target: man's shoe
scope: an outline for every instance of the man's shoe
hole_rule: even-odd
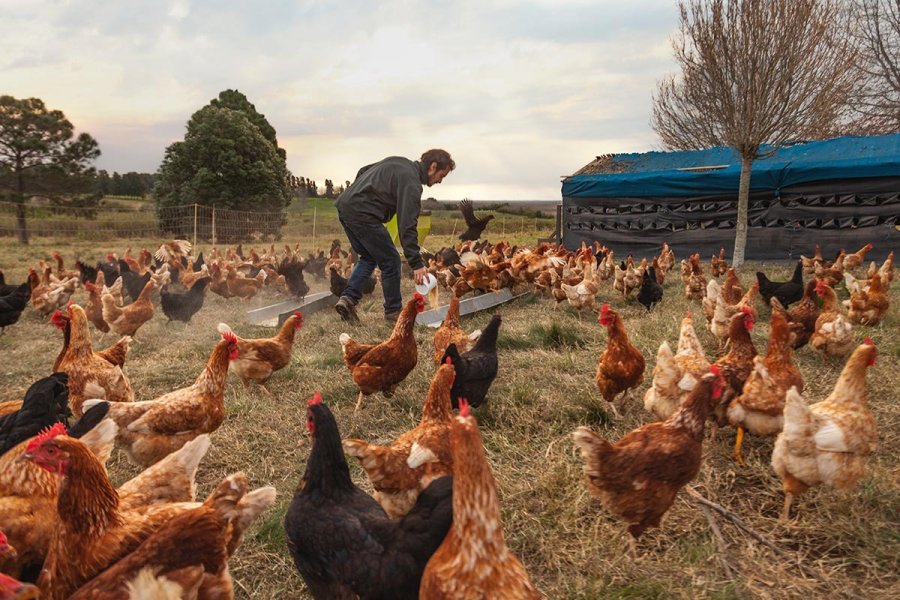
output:
[[[344,322],[358,323],[359,319],[355,309],[355,305],[349,297],[341,296],[334,308]]]
[[[396,323],[396,322],[400,315],[402,311],[398,310],[391,312],[385,313],[384,317],[385,321],[392,324]]]

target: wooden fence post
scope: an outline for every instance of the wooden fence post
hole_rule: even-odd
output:
[[[563,209],[562,204],[556,205],[556,214],[554,230],[557,245],[562,245],[562,227]]]
[[[198,207],[197,203],[194,203],[194,207],[193,230],[193,248],[197,248],[197,225],[198,211]],[[196,254],[196,251],[193,252]]]

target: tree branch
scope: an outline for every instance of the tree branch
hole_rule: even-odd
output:
[[[820,573],[804,564],[797,558],[793,557],[787,552],[744,523],[738,515],[718,504],[707,499],[689,485],[684,488],[687,494],[702,508],[709,508],[714,510],[734,525],[742,532],[768,548],[789,563],[794,565],[808,577],[821,581],[825,579]]]

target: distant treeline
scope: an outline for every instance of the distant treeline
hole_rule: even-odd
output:
[[[474,201],[475,212],[486,211],[535,218],[551,216],[555,215],[555,204],[551,201],[494,201],[490,202]],[[438,201],[433,198],[428,198],[422,201],[423,210],[440,211],[453,211],[458,210],[458,201]]]
[[[300,177],[291,175],[289,179],[289,185],[294,194],[301,198],[312,198],[321,197],[334,199],[344,191],[346,185],[349,188],[350,182],[346,181],[344,185],[335,186],[331,179],[325,179],[324,187],[320,188],[315,181],[310,178]]]
[[[129,172],[122,174],[115,172],[111,174],[105,170],[101,170],[96,173],[94,189],[95,193],[101,196],[134,196],[143,197],[151,194],[155,181],[155,174],[147,173]]]
[[[142,197],[151,195],[156,181],[156,173],[149,173],[129,172],[122,174],[115,172],[110,173],[105,170],[99,170],[95,176],[94,192],[100,196],[133,196]],[[318,187],[316,181],[309,178],[290,176],[289,185],[296,196],[303,197],[315,197],[336,198],[344,189],[344,185],[334,186],[330,179],[326,179],[324,187]]]

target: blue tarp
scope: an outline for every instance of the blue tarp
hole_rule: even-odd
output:
[[[741,168],[739,154],[732,148],[719,147],[698,151],[659,152],[616,154],[612,160],[627,172],[610,174],[575,175],[562,182],[562,196],[573,198],[608,197],[676,197],[733,195],[737,193]],[[778,191],[793,185],[842,179],[890,177],[900,176],[900,134],[863,137],[844,137],[821,141],[794,144],[780,149],[770,157],[755,161],[752,166],[751,191]],[[726,167],[709,171],[686,171],[678,169],[721,166]]]

